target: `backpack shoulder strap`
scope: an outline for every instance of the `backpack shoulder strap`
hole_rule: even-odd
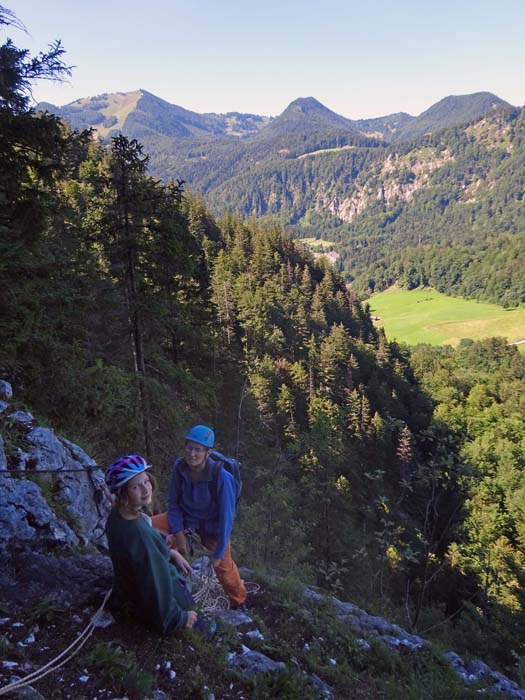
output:
[[[173,478],[177,479],[178,492],[179,496],[179,502],[182,494],[182,489],[183,485],[182,480],[181,466],[184,461],[184,457],[180,457],[176,459],[173,468]]]
[[[212,470],[213,479],[210,483],[210,492],[214,500],[217,505],[219,501],[218,496],[218,483],[219,475],[222,470],[223,466],[223,461],[218,453],[212,452],[212,457],[215,463],[214,464]]]

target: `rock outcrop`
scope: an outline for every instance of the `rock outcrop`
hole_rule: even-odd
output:
[[[34,417],[27,411],[13,410],[7,402],[0,414],[0,550],[12,545],[18,548],[74,547],[78,545],[104,544],[103,530],[110,506],[102,473],[95,462],[78,446],[65,439],[56,436],[53,430],[35,425]],[[1,380],[0,385],[0,397],[11,399],[12,391],[8,382]],[[23,445],[14,447],[6,451],[7,443]]]

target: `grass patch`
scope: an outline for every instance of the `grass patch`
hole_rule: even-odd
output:
[[[117,643],[99,643],[84,657],[83,662],[91,671],[96,673],[100,687],[109,685],[116,693],[127,693],[130,697],[140,698],[152,691],[154,680],[152,675],[141,670],[134,652],[125,648]]]
[[[462,338],[477,340],[489,337],[505,337],[510,343],[525,339],[525,308],[506,310],[497,305],[448,296],[428,288],[420,288],[409,291],[393,287],[371,297],[369,301],[372,315],[380,318],[375,325],[384,327],[388,339],[407,343],[411,345],[422,343],[457,346]]]
[[[297,239],[298,242],[302,243],[310,248],[327,247],[334,246],[333,242],[323,239],[317,239],[313,237],[306,237],[304,238]]]
[[[304,159],[308,157],[315,156],[322,154],[330,153],[331,154],[337,152],[348,150],[355,150],[356,148],[355,146],[348,145],[344,146],[331,148],[321,149],[307,153],[297,156],[296,160]]]

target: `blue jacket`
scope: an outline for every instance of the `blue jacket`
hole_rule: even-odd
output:
[[[216,461],[210,457],[205,466],[201,480],[192,483],[189,468],[183,458],[176,460],[172,470],[168,493],[168,521],[170,533],[176,533],[188,528],[198,532],[201,537],[216,540],[217,544],[213,556],[219,559],[223,558],[231,534],[235,513],[236,488],[233,476],[223,467],[217,475],[217,503],[210,489]]]

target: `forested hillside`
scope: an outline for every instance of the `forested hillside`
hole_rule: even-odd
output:
[[[523,248],[525,225],[523,201],[525,163],[523,110],[503,110],[470,125],[442,131],[415,141],[390,147],[354,142],[343,147],[334,143],[332,147],[267,163],[246,164],[242,173],[210,188],[209,198],[217,207],[226,206],[246,213],[276,217],[288,226],[291,235],[320,238],[331,241],[340,255],[339,266],[361,296],[396,282],[411,288],[424,283],[441,291],[506,304],[522,303],[524,299],[523,267],[519,262]]]
[[[523,267],[516,263],[523,249],[523,113],[489,93],[444,98],[416,118],[403,114],[368,120],[350,120],[337,115],[312,98],[297,99],[272,122],[252,115],[199,115],[167,103],[144,91],[81,100],[61,109],[43,105],[77,126],[93,125],[102,137],[121,132],[141,140],[150,156],[152,173],[167,179],[184,179],[195,191],[205,194],[216,212],[237,211],[243,216],[270,217],[287,226],[294,236],[322,238],[333,242],[340,257],[339,266],[361,296],[396,282],[407,287],[428,284],[443,292],[510,305],[524,302]]]
[[[358,176],[351,198],[343,199],[343,188],[336,188],[328,201],[337,202],[339,218],[347,220],[332,231],[331,239],[337,241],[345,269],[356,278],[356,287],[363,291],[383,288],[396,280],[410,288],[424,283],[445,292],[507,304],[524,302],[523,267],[517,262],[523,247],[525,227],[523,201],[525,163],[524,140],[524,110],[511,110],[495,114],[465,128],[448,130],[419,142],[394,149],[374,163],[366,175]]]
[[[122,453],[145,452],[163,479],[189,423],[202,422],[215,426],[223,449],[243,459],[245,486],[235,545],[242,561],[351,595],[372,609],[388,609],[416,629],[437,626],[471,651],[483,652],[517,678],[522,671],[525,586],[521,493],[525,463],[524,395],[525,359],[501,340],[462,345],[458,350],[399,347],[374,328],[368,312],[339,273],[315,258],[274,223],[246,222],[231,213],[215,218],[199,198],[186,194],[180,184],[163,184],[148,174],[148,159],[138,141],[118,135],[105,145],[29,108],[30,80],[65,72],[59,44],[35,60],[8,41],[0,54],[0,289],[0,369],[29,408],[97,456],[101,466]],[[334,172],[332,153],[282,159],[285,165],[307,171],[314,161],[338,176],[325,201],[336,195],[345,176],[371,209],[351,222],[358,236],[351,259],[373,263],[397,236],[426,246],[430,236],[414,217],[421,210],[440,233],[439,244],[446,246],[452,233],[464,245],[489,245],[500,228],[520,242],[523,111],[514,110],[395,149],[365,145],[348,132]],[[404,181],[413,198],[385,188],[383,204],[364,192],[361,174],[366,168],[382,182],[381,174]],[[6,444],[10,468],[17,469],[19,455]],[[445,196],[452,181],[463,200]],[[465,163],[475,163],[465,179]],[[445,621],[455,619],[456,633]]]

